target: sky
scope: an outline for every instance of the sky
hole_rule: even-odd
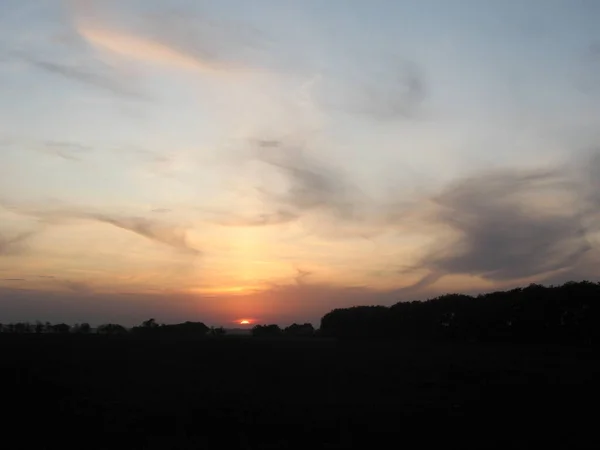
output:
[[[247,318],[253,323],[317,322],[333,308],[425,299],[448,292],[479,293],[525,285],[600,278],[600,27],[600,4],[592,0],[452,0],[222,0],[218,1],[150,0],[4,0],[0,2],[0,322],[24,320],[136,324],[150,317],[165,323],[189,320],[228,326]]]

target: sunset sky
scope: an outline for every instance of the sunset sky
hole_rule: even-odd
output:
[[[600,138],[600,3],[592,0],[420,0],[221,0],[217,1],[149,0],[2,0],[0,10],[0,322],[24,320],[136,324],[152,316],[159,322],[195,321],[228,326],[241,318],[263,323],[317,322],[330,309],[360,304],[388,304],[451,292],[476,293],[528,284],[599,278]]]

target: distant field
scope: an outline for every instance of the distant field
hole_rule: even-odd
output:
[[[59,438],[61,445],[91,448],[288,448],[292,445],[310,449],[361,447],[388,448],[387,441],[411,448],[433,442],[462,446],[513,448],[530,441],[545,445],[561,443],[573,447],[591,446],[595,433],[595,409],[600,399],[597,386],[600,363],[596,350],[570,347],[374,342],[339,342],[334,340],[229,338],[189,340],[93,336],[0,336],[1,379],[4,392],[2,407],[11,414],[5,429],[15,431],[26,448],[49,446]]]

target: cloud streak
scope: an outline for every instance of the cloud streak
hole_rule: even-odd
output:
[[[76,161],[78,162],[82,160],[81,155],[86,154],[92,151],[93,147],[81,144],[69,142],[47,141],[42,146],[41,150],[46,153],[54,155],[69,161]]]
[[[118,228],[132,232],[153,241],[167,245],[178,250],[196,255],[201,253],[196,249],[188,242],[187,231],[184,229],[175,227],[167,226],[156,221],[141,217],[120,217],[103,214],[86,214],[81,217],[92,219],[112,225]]]
[[[296,220],[300,217],[291,211],[281,210],[270,213],[265,213],[250,217],[246,217],[232,213],[221,213],[217,214],[218,218],[213,221],[219,225],[231,227],[258,227],[285,224]]]
[[[4,256],[18,254],[22,252],[24,248],[23,246],[27,240],[33,236],[35,232],[23,232],[13,236],[9,237],[5,237],[0,232],[0,256]]]
[[[241,62],[246,49],[263,44],[256,31],[243,24],[228,24],[197,17],[193,14],[166,12],[159,14],[145,14],[138,18],[138,27],[125,30],[116,25],[116,20],[90,20],[90,16],[84,16],[75,11],[75,26],[81,37],[96,48],[104,50],[123,57],[209,74],[232,74],[250,70],[246,63]]]
[[[75,219],[95,221],[113,226],[120,229],[128,231],[152,241],[157,242],[188,254],[199,255],[200,251],[192,246],[188,238],[188,230],[182,227],[177,227],[155,220],[142,217],[132,216],[124,216],[113,214],[93,212],[74,209],[49,210],[28,208],[11,205],[4,205],[5,208],[17,213],[35,217],[46,223],[61,223],[62,221]]]
[[[39,69],[48,73],[61,76],[64,78],[101,89],[119,97],[139,99],[147,99],[142,94],[130,88],[112,75],[101,73],[101,70],[96,70],[80,65],[74,65],[53,61],[47,61],[36,58],[32,56],[17,52],[13,52],[13,56],[17,56],[21,60]]]

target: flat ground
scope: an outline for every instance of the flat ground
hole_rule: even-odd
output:
[[[600,398],[597,382],[600,371],[600,354],[597,350],[573,347],[509,345],[371,342],[342,342],[316,339],[282,340],[239,338],[195,340],[122,338],[98,336],[0,335],[2,409],[8,416],[3,421],[3,441],[13,434],[19,439],[11,448],[188,448],[409,448],[435,443],[451,448],[515,448],[523,446],[561,444],[574,448],[598,448],[596,416]]]

